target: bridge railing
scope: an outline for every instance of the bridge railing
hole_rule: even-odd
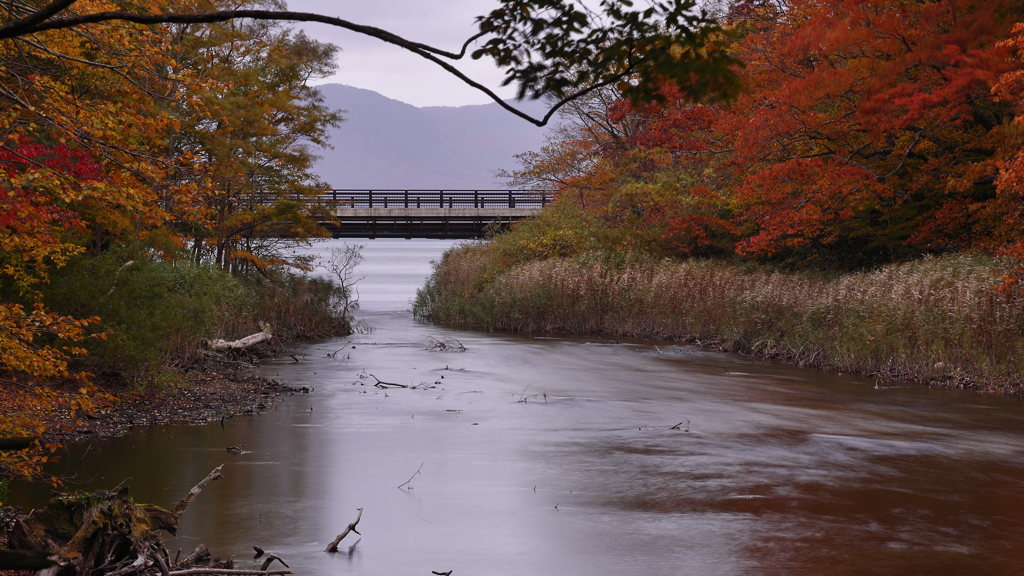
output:
[[[552,194],[548,191],[517,190],[371,190],[337,189],[325,192],[316,197],[313,203],[333,209],[358,208],[502,208],[534,209],[546,207],[552,201]]]

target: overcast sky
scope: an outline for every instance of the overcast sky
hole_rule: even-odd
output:
[[[339,83],[372,90],[391,98],[417,106],[458,106],[491,102],[486,95],[468,86],[436,65],[418,56],[375,39],[326,25],[304,24],[299,27],[315,39],[336,44],[342,50],[338,57],[338,73],[322,83]],[[314,12],[384,29],[408,39],[457,52],[463,41],[476,32],[474,17],[485,14],[499,4],[494,0],[288,0],[289,10]],[[473,61],[468,56],[455,65],[469,76],[507,98],[514,97],[514,87],[499,89],[503,74],[488,60]]]

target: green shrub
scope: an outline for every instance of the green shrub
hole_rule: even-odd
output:
[[[55,311],[77,317],[100,316],[100,330],[108,331],[105,339],[90,339],[84,343],[89,352],[86,368],[101,373],[145,373],[160,369],[165,363],[183,364],[195,361],[202,339],[213,337],[229,317],[252,301],[252,293],[236,279],[216,268],[160,261],[134,260],[122,263],[113,254],[97,257],[80,256],[64,267],[51,273],[51,281],[43,290],[45,303]]]
[[[52,311],[77,317],[101,317],[97,331],[107,332],[105,338],[92,338],[82,343],[89,353],[80,366],[106,380],[136,383],[139,387],[167,376],[166,368],[187,366],[204,360],[204,340],[219,338],[231,340],[257,332],[266,324],[279,336],[285,338],[322,337],[350,333],[350,326],[340,288],[331,282],[277,269],[269,271],[266,277],[236,277],[214,267],[136,257],[126,261],[124,253],[110,253],[100,256],[80,256],[61,268],[51,272],[49,284],[42,287],[44,302]]]

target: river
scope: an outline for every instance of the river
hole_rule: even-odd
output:
[[[298,574],[413,575],[452,570],[454,576],[593,576],[854,574],[1003,575],[1024,571],[1024,414],[1020,398],[876,385],[873,381],[659,342],[512,335],[452,330],[416,322],[408,311],[409,301],[449,242],[422,240],[367,240],[358,316],[373,332],[295,346],[290,357],[266,362],[257,373],[314,391],[282,399],[270,412],[214,425],[153,427],[116,439],[95,440],[71,446],[61,468],[81,480],[74,490],[130,485],[136,499],[170,506],[217,464],[224,463],[224,479],[209,485],[182,518],[180,535],[167,546],[188,551],[201,541],[218,557],[234,556],[247,567],[253,544],[281,555]],[[360,533],[346,537],[337,555],[322,550],[363,508]],[[465,352],[426,351],[427,337],[458,339]],[[415,389],[376,389],[370,377],[419,387]],[[227,446],[242,446],[242,455],[224,452]]]

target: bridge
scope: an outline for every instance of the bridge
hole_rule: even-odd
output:
[[[536,214],[551,202],[552,195],[550,191],[516,190],[373,190],[338,189],[324,192],[314,200],[315,204],[326,209],[338,221],[325,223],[334,238],[432,238],[463,239],[483,237],[487,226],[504,227],[519,219]]]

